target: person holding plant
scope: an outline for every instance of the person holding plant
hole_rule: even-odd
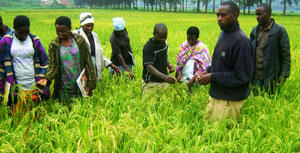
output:
[[[122,72],[126,72],[128,75],[130,79],[134,79],[135,77],[132,72],[132,66],[136,65],[135,64],[134,61],[131,47],[130,43],[130,39],[127,31],[125,27],[125,22],[123,18],[121,17],[117,17],[112,19],[113,21],[113,25],[114,29],[111,35],[110,40],[112,50],[111,59],[110,59],[113,64],[117,65]],[[111,68],[110,71],[111,75],[115,75],[116,71],[115,70]]]
[[[210,67],[210,57],[208,49],[206,45],[198,39],[199,37],[199,30],[197,27],[191,26],[187,31],[187,41],[183,42],[180,46],[180,50],[178,54],[177,60],[176,77],[178,82],[180,83],[182,82],[187,83],[189,88],[195,83],[195,78],[196,80],[197,75],[201,74],[209,65]]]
[[[168,31],[167,27],[163,23],[159,23],[155,25],[153,33],[154,37],[150,38],[143,48],[143,81],[142,85],[143,95],[147,94],[151,91],[160,90],[166,89],[169,85],[170,84],[174,84],[176,81],[176,79],[168,74],[167,68],[168,68],[170,73],[174,72],[174,68],[170,63],[168,59],[168,46],[166,42]]]
[[[86,41],[89,46],[91,57],[93,64],[96,70],[97,78],[100,82],[102,79],[102,71],[104,67],[111,67],[115,72],[120,73],[120,69],[115,65],[108,59],[103,55],[103,50],[100,43],[98,36],[94,31],[93,33],[94,25],[94,19],[93,15],[89,12],[85,12],[80,14],[80,21],[81,27],[78,29],[73,31],[73,33],[75,33],[81,35]]]
[[[216,122],[228,118],[237,121],[242,109],[244,102],[250,94],[250,82],[253,76],[254,72],[253,54],[250,41],[246,34],[241,30],[238,22],[238,18],[240,9],[234,2],[228,2],[221,3],[217,13],[217,18],[219,26],[222,31],[221,32],[214,50],[211,66],[207,67],[205,71],[200,74],[196,79],[199,84],[204,85],[211,83],[209,91],[210,97],[208,101],[206,118]]]
[[[1,95],[9,94],[8,101],[8,106],[13,106],[16,113],[23,109],[23,101],[31,101],[38,102],[45,99],[49,99],[49,87],[47,86],[44,87],[36,86],[36,82],[40,81],[45,74],[47,70],[48,64],[48,57],[46,51],[43,46],[41,42],[39,37],[30,33],[30,21],[28,17],[23,15],[20,15],[14,18],[13,27],[15,31],[10,34],[3,37],[0,42],[0,91]],[[8,93],[4,93],[5,90]]]
[[[71,21],[68,17],[64,16],[59,16],[55,22],[56,32],[58,36],[50,43],[48,51],[50,59],[49,67],[47,72],[43,79],[38,82],[40,85],[45,86],[46,84],[50,84],[53,79],[54,81],[54,85],[53,98],[56,99],[58,98],[61,101],[67,101],[71,98],[76,97],[81,97],[81,93],[77,84],[76,81],[83,69],[85,69],[88,78],[87,85],[87,91],[90,96],[93,90],[96,86],[96,76],[94,67],[92,63],[91,57],[88,45],[83,37],[77,34],[71,33]]]

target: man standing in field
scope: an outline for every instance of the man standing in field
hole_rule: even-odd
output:
[[[245,100],[250,95],[250,90],[249,85],[253,75],[254,70],[253,55],[250,41],[244,32],[240,29],[238,21],[239,11],[239,7],[233,2],[223,2],[219,8],[217,14],[218,23],[222,31],[220,34],[219,38],[214,50],[211,67],[209,67],[201,74],[196,79],[199,84],[205,85],[209,83],[211,84],[209,92],[210,96],[207,107],[208,115],[205,117],[214,121],[219,121],[226,118],[237,120]]]
[[[142,86],[143,94],[144,95],[154,90],[159,90],[167,88],[169,84],[174,84],[176,80],[175,79],[174,77],[168,75],[168,73],[167,69],[168,67],[170,73],[171,73],[175,70],[173,66],[169,63],[168,56],[168,46],[166,42],[168,30],[164,23],[159,23],[155,25],[153,33],[154,37],[150,38],[148,42],[145,45],[143,49],[143,82]]]
[[[14,33],[12,32],[14,31],[7,26],[3,24],[2,18],[0,15],[0,40],[6,35]]]
[[[256,18],[258,22],[258,26],[254,27],[250,35],[250,39],[251,39],[253,50],[255,54],[255,70],[254,77],[252,81],[255,88],[254,89],[260,88],[264,88],[268,93],[274,94],[276,88],[275,87],[279,85],[284,83],[289,76],[290,70],[290,47],[289,38],[287,32],[284,27],[276,23],[274,19],[270,18],[271,14],[271,7],[267,4],[262,4],[256,8]]]

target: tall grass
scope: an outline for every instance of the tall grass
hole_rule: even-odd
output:
[[[280,16],[274,16],[276,22],[282,24],[287,30],[290,37],[292,58],[291,75],[282,89],[280,94],[272,96],[265,95],[257,96],[251,95],[246,101],[239,121],[233,125],[229,131],[226,127],[227,123],[215,124],[209,122],[204,119],[208,96],[208,86],[200,86],[189,95],[185,84],[175,84],[162,93],[145,99],[141,98],[142,68],[142,50],[144,45],[152,35],[154,24],[161,22],[166,24],[168,28],[169,60],[175,66],[179,46],[186,38],[186,31],[189,26],[198,26],[200,30],[200,40],[204,42],[212,53],[220,31],[217,25],[216,16],[212,14],[187,14],[146,12],[108,11],[90,10],[68,10],[0,11],[4,22],[12,28],[12,20],[17,15],[25,14],[31,19],[31,32],[39,36],[46,49],[52,39],[56,37],[54,22],[57,17],[63,15],[69,16],[72,20],[74,28],[79,26],[79,14],[84,11],[91,11],[96,19],[94,31],[99,35],[105,55],[109,58],[111,54],[109,39],[112,29],[112,17],[121,16],[126,20],[126,26],[131,39],[131,43],[136,62],[136,66],[133,71],[136,76],[136,80],[128,80],[123,77],[116,79],[109,78],[108,70],[104,70],[103,82],[98,83],[93,97],[84,99],[75,99],[71,104],[63,104],[51,99],[34,108],[24,116],[20,122],[12,124],[13,119],[10,108],[0,104],[0,152],[300,152],[300,119],[299,104],[300,98],[299,93],[300,83],[298,79],[300,71],[297,52],[300,51],[300,41],[299,16],[284,17]],[[241,15],[239,19],[241,27],[248,36],[252,29],[257,23],[253,15],[247,16]],[[36,115],[42,116],[39,120],[34,119]]]

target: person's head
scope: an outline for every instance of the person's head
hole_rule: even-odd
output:
[[[80,16],[80,22],[84,32],[88,35],[91,34],[94,28],[94,18],[90,12],[83,12],[85,13],[81,13]]]
[[[15,30],[15,35],[21,42],[25,41],[28,36],[30,32],[30,22],[28,17],[23,15],[20,15],[16,17],[15,18],[13,22],[13,27]]]
[[[240,10],[236,3],[228,1],[221,4],[218,10],[217,15],[218,22],[219,26],[222,30],[227,30],[231,28],[237,21],[237,19],[239,15]]]
[[[3,21],[2,22],[2,17],[0,15],[0,36],[4,35],[5,34]]]
[[[114,31],[116,34],[121,35],[124,33],[125,29],[125,20],[121,17],[117,17],[112,19],[113,23]]]
[[[198,28],[194,26],[192,26],[188,28],[187,33],[187,40],[190,45],[190,46],[194,46],[196,43],[199,37],[200,32]]]
[[[57,18],[55,22],[56,30],[57,36],[58,34],[59,39],[63,40],[67,40],[72,35],[70,34],[71,28],[71,22],[70,18],[69,18],[65,16],[61,16]]]
[[[271,17],[270,19],[272,10],[271,8],[268,4],[264,3],[260,5],[256,8],[256,17],[258,24],[263,25],[267,25],[267,23],[271,21]]]
[[[153,36],[154,40],[155,41],[162,45],[163,44],[164,44],[167,38],[168,30],[165,24],[161,23],[159,23],[155,25],[154,28],[154,33],[153,31],[154,38]]]

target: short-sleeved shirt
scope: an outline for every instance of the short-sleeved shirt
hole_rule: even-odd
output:
[[[35,78],[34,59],[34,53],[33,42],[29,35],[28,35],[26,39],[22,42],[13,34],[13,40],[11,48],[11,52],[13,68],[14,71],[17,84],[20,84],[24,90],[29,90],[33,87],[35,83]]]
[[[147,71],[146,66],[146,65],[150,64],[154,66],[158,71],[164,74],[168,75],[167,67],[168,61],[168,46],[166,42],[164,45],[161,45],[156,42],[152,40],[154,39],[152,38],[150,38],[148,42],[146,44],[143,49],[143,79],[146,83],[151,82],[165,82],[163,79],[154,77]]]
[[[124,32],[121,36],[117,34],[114,31],[111,35],[110,40],[112,49],[111,60],[112,63],[118,66],[122,66],[122,65],[119,60],[117,56],[120,52],[124,60],[127,65],[133,65],[133,58],[130,54],[131,52],[130,39],[126,30],[126,28]]]

